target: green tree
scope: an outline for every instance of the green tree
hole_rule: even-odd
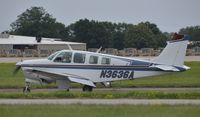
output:
[[[159,29],[155,24],[148,22],[142,22],[137,25],[129,25],[129,27],[126,32],[125,35],[124,43],[125,47],[129,47],[140,48],[138,49],[147,47],[156,48],[163,47],[166,43],[167,38]]]
[[[70,37],[69,37],[71,41],[75,41],[87,43],[87,47],[90,48],[97,48],[101,46],[104,47],[109,47],[110,42],[111,38],[109,37],[111,37],[110,32],[111,34],[112,25],[109,23],[101,22],[93,21],[95,20],[90,21],[87,19],[82,19],[72,24],[69,27],[68,25],[69,33]]]
[[[155,43],[154,47],[156,48],[163,47],[166,45],[166,40],[168,39],[168,35],[167,37],[166,33],[162,33],[159,28],[158,28],[156,24],[152,23],[151,23],[147,21],[148,22],[143,23],[142,21],[139,25],[145,25],[150,29],[153,34],[155,39],[154,38],[155,42],[153,43]]]
[[[200,41],[200,26],[191,26],[189,27],[188,27],[180,29],[179,33],[182,34],[186,34],[190,36],[191,36],[191,41]]]
[[[127,31],[128,27],[130,24],[120,23],[118,24],[116,24],[114,29],[114,33],[112,35],[114,36],[112,37],[113,39],[111,43],[114,45],[111,47],[119,49],[123,49],[125,45],[124,44],[125,32]]]
[[[139,25],[135,25],[129,26],[129,27],[125,35],[125,39],[124,44],[125,42],[125,47],[132,47],[137,48],[141,49],[139,48],[150,47],[154,47],[155,43],[154,45],[155,41],[153,35],[153,33],[151,31],[146,25],[141,24]]]
[[[69,39],[72,41],[84,42],[87,43],[87,47],[90,48],[98,48],[101,46],[105,48],[109,47],[113,47],[119,49],[123,49],[124,47],[124,42],[123,44],[124,39],[124,35],[128,25],[124,23],[119,23],[119,24],[108,22],[100,22],[92,20],[91,21],[87,19],[82,19],[72,24],[67,27],[68,29],[69,35]]]
[[[55,18],[51,17],[53,16],[51,15],[45,11],[45,9],[41,7],[30,7],[32,8],[28,9],[17,17],[19,18],[11,24],[12,29],[11,30],[11,34],[21,35],[32,36],[52,37],[60,38],[64,38],[68,36],[67,29],[66,29],[64,24],[57,22]]]

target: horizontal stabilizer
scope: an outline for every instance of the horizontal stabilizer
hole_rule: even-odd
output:
[[[175,67],[166,65],[152,65],[154,66],[150,66],[152,67],[160,69],[164,71],[174,71],[176,72],[181,71]]]

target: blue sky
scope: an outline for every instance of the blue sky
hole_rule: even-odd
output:
[[[11,29],[10,24],[17,19],[17,16],[32,6],[41,6],[45,8],[47,12],[57,19],[57,21],[64,23],[66,26],[77,21],[84,18],[96,20],[101,21],[108,21],[117,23],[122,22],[136,24],[143,21],[149,21],[156,24],[162,31],[173,32],[178,32],[180,28],[188,26],[200,25],[200,0],[0,0],[0,14],[1,18],[0,23],[0,32]]]

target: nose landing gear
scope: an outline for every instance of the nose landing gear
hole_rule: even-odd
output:
[[[26,85],[23,89],[23,93],[30,93],[31,91],[30,86],[30,82],[26,82]]]

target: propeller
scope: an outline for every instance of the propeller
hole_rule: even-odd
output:
[[[25,52],[25,49],[28,49],[28,47],[23,47],[25,48],[21,48],[22,55],[21,62],[17,62],[16,64],[16,68],[14,69],[13,74],[15,76],[21,68],[21,65],[23,61]],[[37,41],[37,36],[36,39]],[[41,40],[40,39],[40,41],[41,41]]]
[[[21,64],[18,62],[16,65],[16,67],[13,72],[13,75],[16,75],[20,69],[21,68]]]

